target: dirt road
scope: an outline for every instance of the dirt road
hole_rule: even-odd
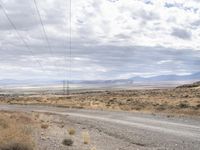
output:
[[[200,146],[200,119],[198,118],[174,117],[168,117],[160,115],[151,115],[139,113],[121,112],[93,110],[70,109],[53,107],[41,106],[31,106],[9,105],[0,105],[0,110],[14,111],[18,111],[31,112],[31,111],[38,112],[47,112],[57,114],[68,117],[72,121],[76,123],[81,125],[85,125],[96,129],[101,133],[110,136],[115,140],[120,141],[122,142],[122,146],[117,148],[120,150],[149,149],[171,149],[182,150],[184,149],[199,150]],[[116,149],[113,141],[104,141],[102,146],[102,150],[112,150]],[[120,142],[118,143],[120,146]]]

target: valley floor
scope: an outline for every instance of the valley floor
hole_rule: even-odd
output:
[[[14,95],[10,96],[0,95],[0,104],[22,104],[47,105],[63,107],[67,108],[92,109],[111,110],[136,112],[157,113],[165,113],[171,115],[181,115],[200,116],[200,90],[199,86],[194,88],[180,88],[162,89],[140,90],[121,90],[115,91],[117,90],[103,91],[90,91],[86,92],[74,93],[68,96],[53,94],[55,95]]]

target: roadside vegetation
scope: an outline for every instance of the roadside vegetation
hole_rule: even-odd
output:
[[[72,126],[71,122],[66,120],[64,121],[62,117],[60,116],[48,113],[35,113],[37,112],[30,113],[10,112],[4,111],[0,111],[0,150],[43,150],[47,149],[50,150],[57,149],[61,150],[70,149],[96,150],[92,144],[90,140],[90,135],[88,130],[84,128],[85,129],[80,129],[76,130],[76,128]]]
[[[25,116],[21,115],[15,116],[17,115],[5,113],[1,113],[0,116],[0,150],[34,150],[35,146],[31,135],[31,125],[30,127],[31,120]]]

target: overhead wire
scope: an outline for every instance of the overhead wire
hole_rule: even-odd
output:
[[[40,67],[43,72],[46,73],[46,71],[43,66],[40,62],[39,60],[34,57],[34,53],[31,49],[27,42],[26,42],[19,32],[17,28],[9,16],[7,12],[5,7],[3,5],[2,1],[0,0],[0,6],[2,10],[2,11],[10,24],[15,31],[19,39],[20,40],[21,40],[25,47],[28,49],[32,56]]]
[[[46,40],[48,49],[52,58],[55,56],[53,56],[54,54],[52,50],[52,48],[50,44],[49,39],[46,32],[44,24],[42,20],[42,19],[39,9],[38,4],[36,0],[32,0],[34,1],[34,3],[38,17],[39,17],[40,24],[41,24],[44,36],[45,40]],[[57,69],[57,65],[58,64],[54,63],[57,73],[60,71]]]
[[[71,29],[71,14],[72,16],[71,11],[72,13],[71,8],[71,0],[67,0],[67,13],[68,15],[66,17],[66,30],[68,34],[67,35],[67,39],[65,47],[65,54],[64,58],[65,62],[65,72],[64,76],[65,76],[63,83],[64,95],[69,95],[70,93],[70,88],[71,72],[71,58],[72,53],[71,51],[72,47],[71,32],[72,32]],[[68,87],[65,87],[66,86]]]
[[[68,72],[69,74],[67,82],[67,93],[69,96],[70,92],[70,84],[71,78],[72,64],[72,2],[73,1],[69,0],[69,63]]]
[[[64,68],[64,72],[63,87],[63,94],[66,95],[66,88],[67,74],[68,70],[67,59],[67,51],[68,47],[67,49],[68,38],[66,41],[64,53],[64,66],[65,64]],[[66,25],[63,25],[66,27],[66,31],[68,32],[68,30],[67,25],[69,21],[68,22],[68,18],[66,15]],[[66,14],[68,14],[68,0],[66,1],[67,9]],[[68,36],[67,34],[65,35]]]
[[[68,72],[68,79],[67,77],[67,73],[66,72],[67,83],[67,92],[69,95],[70,86],[71,74],[72,68],[71,70],[72,64],[72,50],[71,52],[72,46],[72,36],[71,38],[72,30],[72,4],[71,0],[69,0],[69,33],[69,48],[68,46],[69,54],[69,63],[67,67],[67,56],[66,57],[65,55],[66,68],[68,68],[68,71],[65,71]],[[42,71],[46,73],[46,71],[45,69],[39,60],[34,57],[34,53],[31,49],[27,42],[26,41],[19,32],[17,28],[9,16],[6,9],[3,5],[1,0],[0,1],[0,7],[1,7],[3,12],[7,19],[10,24],[15,31],[18,37],[29,51],[34,58],[37,63],[40,67]],[[48,49],[52,57],[53,57],[53,53],[49,42],[48,36],[47,36],[43,21],[39,10],[38,7],[36,0],[34,0],[34,2],[36,9],[42,28],[44,35],[44,37],[47,43]],[[67,54],[67,52],[66,51],[66,56]],[[67,51],[67,48],[66,50]]]

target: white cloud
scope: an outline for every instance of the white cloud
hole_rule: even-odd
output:
[[[159,65],[171,62],[173,62],[173,60],[160,60],[162,61],[158,61],[157,64]]]

